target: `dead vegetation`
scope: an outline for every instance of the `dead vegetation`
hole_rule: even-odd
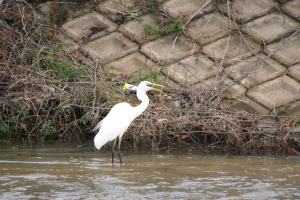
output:
[[[20,141],[24,143],[49,140],[63,142],[92,140],[94,133],[88,133],[98,121],[105,117],[109,110],[117,103],[125,101],[134,106],[140,103],[133,93],[122,90],[123,82],[128,81],[128,77],[112,74],[102,67],[102,63],[92,59],[79,45],[75,45],[76,51],[69,52],[65,50],[70,47],[55,42],[54,38],[58,31],[51,26],[40,23],[37,19],[32,7],[24,1],[14,1],[2,8],[0,24],[0,132],[1,142]],[[165,95],[150,93],[150,106],[130,127],[124,137],[125,148],[136,150],[140,149],[163,150],[167,151],[174,150],[202,150],[209,152],[219,149],[225,152],[233,151],[237,153],[250,154],[284,153],[293,154],[300,152],[299,135],[293,131],[296,124],[300,124],[299,119],[279,116],[264,116],[275,120],[270,122],[262,121],[262,116],[248,113],[244,111],[235,112],[224,107],[224,103],[232,101],[221,94],[230,84],[216,90],[208,87],[202,92],[195,91],[193,88],[175,89],[170,86],[166,88]],[[160,74],[154,73],[141,77],[132,83],[137,85],[140,79],[145,79],[157,81]]]

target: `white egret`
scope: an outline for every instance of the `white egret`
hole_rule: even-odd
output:
[[[138,87],[137,86],[126,83],[125,83],[123,87],[124,91],[125,89],[133,92],[136,92]],[[89,132],[93,132],[99,129],[100,131],[100,128],[103,122],[103,120],[99,122],[94,128],[94,129]]]
[[[152,83],[147,81],[142,81],[137,88],[137,97],[142,102],[139,106],[133,107],[127,103],[123,102],[116,105],[112,108],[108,114],[103,120],[98,123],[92,131],[100,129],[97,135],[95,136],[94,141],[95,146],[98,150],[105,144],[109,141],[115,140],[112,149],[112,162],[113,164],[114,151],[114,147],[116,143],[117,137],[119,136],[118,154],[121,165],[122,163],[120,153],[121,139],[124,133],[130,125],[133,120],[139,116],[145,111],[149,104],[149,99],[146,93],[147,91],[154,90],[161,92],[162,91],[151,86],[160,86],[164,87],[164,86]],[[127,89],[125,83],[124,90]]]

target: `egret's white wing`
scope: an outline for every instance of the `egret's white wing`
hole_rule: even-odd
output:
[[[128,90],[133,91],[137,91],[137,86],[129,84],[126,84],[126,87],[124,87]],[[100,130],[101,127],[104,119],[100,121],[94,128],[95,129],[93,129],[89,132],[93,132],[97,130]]]
[[[104,119],[100,121],[94,128],[95,129],[93,129],[89,132],[93,132],[97,130],[101,130],[100,129],[103,123]]]
[[[94,141],[96,148],[99,149],[105,144],[109,141],[110,141],[114,140],[117,136],[122,135],[126,131],[133,119],[131,115],[132,111],[133,108],[127,103],[120,103],[116,105],[115,105],[108,114],[103,120],[101,128],[97,135],[95,136]]]

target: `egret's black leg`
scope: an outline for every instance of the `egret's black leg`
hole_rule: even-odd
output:
[[[121,141],[121,137],[119,137],[119,141],[118,150],[118,155],[120,160],[120,164],[122,164],[122,162],[120,152]]]
[[[114,144],[112,148],[112,165],[113,163],[114,153],[114,149],[116,142],[117,138],[115,138]]]

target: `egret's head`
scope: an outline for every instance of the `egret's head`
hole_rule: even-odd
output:
[[[139,85],[137,91],[140,92],[147,92],[151,90],[155,90],[163,93],[164,92],[160,90],[153,87],[154,86],[159,86],[164,87],[164,86],[153,83],[146,81],[142,81]]]

